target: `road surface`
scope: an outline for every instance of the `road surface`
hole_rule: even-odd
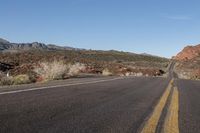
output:
[[[157,77],[153,78],[141,77],[112,77],[88,78],[72,79],[64,81],[56,81],[45,84],[37,84],[9,87],[0,87],[0,133],[163,133],[196,133],[200,132],[200,82],[198,81],[181,80],[174,76],[175,74],[171,72],[173,68],[171,66],[169,78],[162,78]]]
[[[199,133],[200,131],[200,81],[182,80],[178,80],[178,85],[180,97],[180,102],[179,106],[180,110],[179,116],[180,132],[183,133]]]
[[[2,93],[0,96],[0,133],[77,133],[103,133],[110,132],[108,133],[125,132],[136,132],[147,116],[150,113],[162,94],[168,84],[167,80],[163,78],[121,78],[115,80],[84,84],[71,86],[67,86],[37,90],[32,90],[24,92],[19,92],[7,94]]]

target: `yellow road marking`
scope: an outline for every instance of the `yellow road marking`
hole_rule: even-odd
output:
[[[145,124],[141,132],[142,133],[155,133],[158,122],[163,110],[169,96],[171,89],[173,85],[174,80],[172,79],[169,84],[167,88],[159,101],[159,102],[156,106],[152,114],[148,120]]]
[[[179,103],[179,101],[178,90],[176,86],[173,91],[171,102],[168,110],[166,118],[165,117],[164,130],[163,128],[164,133],[179,133],[178,117]]]

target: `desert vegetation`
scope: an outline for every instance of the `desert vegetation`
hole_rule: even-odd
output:
[[[9,70],[9,76],[7,75],[7,71],[1,72],[0,80],[0,84],[3,85],[22,84],[27,83],[42,82],[54,80],[65,79],[77,76],[81,73],[85,73],[100,74],[106,76],[116,75],[123,76],[127,76],[131,75],[138,76],[159,76],[163,74],[168,65],[169,60],[165,58],[156,57],[152,56],[140,55],[131,53],[115,51],[104,51],[82,50],[58,50],[54,51],[42,50],[28,50],[30,51],[6,52],[0,52],[0,62],[2,62],[13,66],[13,68]]]
[[[15,85],[32,83],[37,82],[44,82],[54,80],[64,79],[72,77],[77,76],[80,72],[85,70],[85,66],[84,65],[79,63],[71,64],[66,64],[61,61],[54,61],[52,62],[43,62],[36,64],[38,65],[33,66],[34,69],[29,72],[29,74],[21,74],[13,76],[8,76],[2,73],[1,74],[0,81],[0,85]]]
[[[36,66],[35,67],[33,71],[35,72],[39,80],[45,81],[54,80],[64,79],[69,77],[76,76],[80,73],[80,72],[85,70],[85,68],[84,64],[77,63],[73,64],[66,64],[62,61],[55,61],[51,62],[44,62],[40,63]]]

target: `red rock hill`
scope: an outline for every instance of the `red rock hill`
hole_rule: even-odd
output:
[[[182,51],[175,56],[174,59],[182,61],[187,60],[193,59],[194,58],[198,56],[200,56],[200,43],[199,45],[193,46],[189,46],[185,47]]]

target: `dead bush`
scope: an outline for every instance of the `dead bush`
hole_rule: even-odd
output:
[[[109,71],[110,70],[106,68],[106,70],[105,68],[102,72],[102,75],[107,76],[112,76],[113,74]]]
[[[46,62],[40,63],[36,68],[35,66],[34,72],[36,72],[38,76],[38,81],[43,81],[63,79],[67,77],[76,76],[82,71],[84,71],[86,67],[85,66],[85,65],[79,63],[71,64],[65,65],[67,64],[65,64],[61,61],[55,61],[51,62]]]
[[[38,75],[38,76],[43,78],[43,79],[48,81],[49,80],[53,80],[62,79],[65,73],[67,73],[68,69],[68,68],[63,62],[59,61],[54,61],[52,62],[45,62],[41,63],[36,67],[34,69],[34,73],[35,71]]]
[[[86,68],[84,64],[78,63],[76,63],[72,65],[68,65],[69,70],[68,73],[69,76],[77,76],[80,72],[85,71]]]

